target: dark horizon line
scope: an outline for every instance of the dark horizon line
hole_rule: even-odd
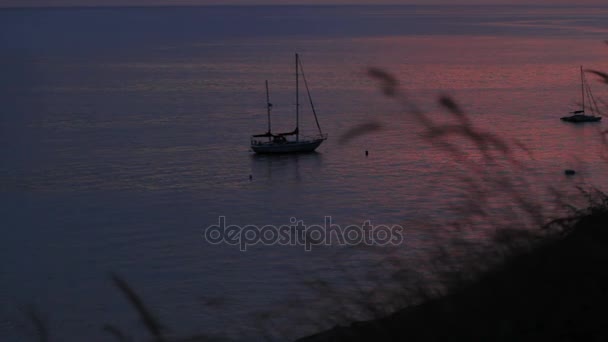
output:
[[[560,8],[586,7],[591,8],[595,7],[600,8],[608,7],[607,5],[590,5],[554,4],[401,4],[381,3],[379,4],[162,4],[140,5],[77,5],[73,6],[67,5],[47,6],[39,6],[35,5],[31,6],[0,6],[0,10],[17,10],[40,9],[129,9],[152,8],[193,8],[216,7],[515,7]]]

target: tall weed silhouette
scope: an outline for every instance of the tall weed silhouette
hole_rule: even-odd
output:
[[[458,210],[459,218],[429,232],[437,243],[424,264],[414,264],[407,260],[398,249],[380,249],[382,258],[371,267],[366,277],[353,276],[341,262],[336,260],[336,268],[342,272],[354,290],[350,292],[319,279],[310,282],[310,287],[317,292],[319,299],[328,308],[324,324],[337,326],[327,333],[307,338],[301,341],[358,341],[373,336],[381,340],[399,340],[404,336],[393,336],[394,330],[387,322],[397,315],[406,315],[408,309],[422,303],[431,303],[448,295],[465,291],[495,272],[508,268],[509,262],[558,241],[588,220],[607,223],[608,197],[600,190],[579,187],[578,191],[585,204],[579,207],[573,205],[570,197],[559,188],[548,185],[540,192],[532,180],[525,176],[531,172],[527,158],[534,158],[532,150],[519,140],[480,128],[455,99],[446,94],[439,95],[437,101],[445,117],[434,115],[415,102],[400,86],[398,79],[388,71],[377,68],[368,68],[367,75],[378,82],[381,93],[401,106],[404,119],[416,121],[424,139],[467,172],[457,176],[460,182],[466,186],[467,191]],[[365,135],[377,133],[388,126],[382,117],[376,117],[343,133],[339,143],[348,144]],[[608,74],[594,70],[586,70],[602,78],[608,84]],[[603,131],[599,137],[608,148],[607,131]],[[350,323],[349,329],[339,328],[345,321]],[[429,332],[428,338],[436,338],[441,335]],[[428,225],[422,224],[415,229],[429,229]],[[479,154],[479,159],[470,158],[471,153]],[[473,240],[467,237],[471,233],[478,233]],[[547,200],[547,193],[553,197],[552,203]],[[433,322],[428,322],[428,328],[432,329]],[[530,272],[522,268],[520,273]],[[363,318],[366,322],[355,323]]]

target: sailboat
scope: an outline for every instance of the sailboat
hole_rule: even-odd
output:
[[[296,123],[294,131],[283,133],[273,133],[271,125],[271,112],[272,106],[269,95],[268,80],[266,82],[267,115],[268,129],[266,133],[253,135],[251,137],[251,149],[257,153],[294,153],[313,152],[323,141],[327,139],[327,135],[322,132],[317,116],[306,79],[304,75],[303,68],[298,54],[296,53],[295,57],[296,97]],[[301,136],[299,128],[300,120],[300,102],[299,104],[300,73],[301,73],[318,130],[318,134],[311,136]]]
[[[581,83],[582,105],[581,109],[570,113],[574,115],[566,116],[561,118],[562,121],[577,123],[588,122],[596,122],[600,121],[603,117],[594,115],[595,113],[599,112],[597,103],[591,91],[590,87],[585,78],[584,73],[582,65],[580,68],[581,78]],[[592,114],[588,116],[585,112],[585,98],[589,99],[588,100],[589,106],[588,106]]]

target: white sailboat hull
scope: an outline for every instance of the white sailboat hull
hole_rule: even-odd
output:
[[[321,138],[312,140],[289,141],[280,143],[272,142],[252,142],[251,148],[254,152],[262,154],[268,154],[275,153],[273,154],[290,153],[303,153],[312,152],[316,150],[321,144],[325,139]]]
[[[585,115],[577,114],[578,115],[574,115],[560,118],[563,121],[576,123],[589,122],[597,122],[601,121],[602,117],[589,115]]]

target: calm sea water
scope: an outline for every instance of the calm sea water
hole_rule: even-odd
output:
[[[366,75],[367,67],[382,67],[398,78],[409,99],[438,121],[450,118],[435,102],[440,93],[455,97],[478,127],[524,143],[530,152],[512,152],[529,167],[526,173],[486,168],[528,181],[530,192],[553,186],[566,191],[582,181],[605,187],[607,169],[598,135],[602,125],[575,126],[562,123],[557,119],[578,107],[579,97],[579,65],[606,71],[608,48],[602,42],[608,32],[608,8],[562,7],[445,7],[399,6],[319,7],[294,6],[288,7],[240,7],[29,9],[0,10],[0,212],[2,219],[0,258],[0,340],[27,339],[27,307],[34,304],[48,322],[51,335],[62,341],[106,340],[100,326],[109,322],[139,336],[143,330],[133,309],[110,281],[109,272],[121,274],[174,332],[260,336],[255,314],[289,299],[308,296],[303,281],[325,272],[336,284],[346,281],[333,272],[335,247],[319,247],[308,253],[300,246],[254,246],[244,253],[234,246],[209,244],[202,239],[202,230],[225,215],[230,224],[288,224],[291,216],[318,225],[329,214],[336,224],[403,224],[406,240],[399,250],[406,260],[418,258],[432,245],[434,228],[459,216],[453,209],[467,199],[468,187],[457,177],[463,174],[463,159],[454,159],[424,137],[422,126],[399,102],[382,96],[377,82]],[[266,130],[264,80],[270,80],[274,124],[278,129],[293,130],[294,97],[293,52],[300,52],[323,130],[331,136],[315,154],[277,157],[254,156],[248,149],[249,135]],[[370,121],[382,122],[383,129],[340,145],[338,137],[353,126]],[[358,250],[347,257],[357,270],[379,254]],[[313,331],[292,320],[287,335],[293,338]],[[309,110],[304,109],[302,126],[309,131],[315,127]],[[485,169],[472,146],[462,145],[471,159]],[[507,212],[511,202],[496,196],[497,211]],[[589,77],[597,97],[601,99],[606,87]],[[562,175],[565,167],[579,170],[577,177],[569,180]],[[222,304],[209,308],[209,297]]]

